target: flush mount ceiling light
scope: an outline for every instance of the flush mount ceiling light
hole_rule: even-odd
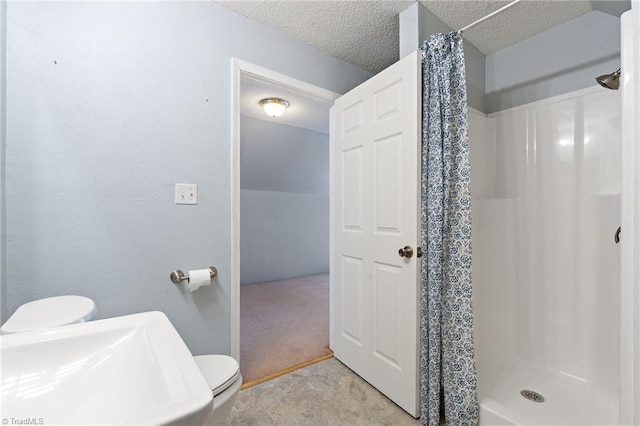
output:
[[[263,108],[266,114],[274,118],[281,116],[289,105],[288,101],[278,98],[266,98],[259,101],[259,105]]]

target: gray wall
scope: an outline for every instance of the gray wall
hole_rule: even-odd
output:
[[[447,33],[453,30],[445,24],[418,2],[416,2],[399,14],[399,57],[402,58],[416,50],[434,33]],[[464,44],[468,105],[480,111],[485,111],[485,56],[474,46],[465,40]]]
[[[246,284],[284,279],[329,272],[329,136],[326,134],[243,116],[241,126],[241,283]]]
[[[8,6],[6,195],[7,199],[7,311],[3,312],[3,320],[21,304],[36,298],[70,293],[84,295],[96,300],[99,318],[151,310],[165,311],[194,354],[230,353],[230,237],[231,57],[236,57],[342,94],[372,75],[210,2],[10,2]],[[170,270],[202,268],[214,264],[220,271],[215,284],[190,294],[168,280]],[[175,182],[199,184],[200,203],[195,206],[173,205]]]
[[[509,47],[487,56],[486,61],[486,112],[490,113],[553,96],[593,86],[596,76],[612,72],[620,67],[620,21],[618,17],[597,11],[593,11]]]

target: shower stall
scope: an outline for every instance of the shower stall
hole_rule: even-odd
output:
[[[617,424],[619,355],[620,253],[613,237],[620,223],[620,93],[596,88],[496,114],[478,123],[483,117],[473,116],[472,126],[484,126],[484,146],[475,145],[486,158],[477,158],[490,173],[478,179],[473,207],[474,300],[478,381],[485,422],[492,412],[517,424]]]
[[[621,118],[621,91],[601,89],[594,81],[594,87],[488,115],[470,111],[470,127],[473,211],[473,263],[475,340],[478,377],[481,425],[613,425],[621,423],[623,368],[621,364],[621,311],[625,310],[620,272],[621,251],[615,237],[621,222],[622,155]]]

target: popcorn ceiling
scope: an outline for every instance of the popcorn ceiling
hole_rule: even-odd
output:
[[[222,5],[244,16],[287,34],[324,52],[372,72],[379,72],[398,60],[399,39],[398,14],[415,2],[406,0],[384,1],[217,1]],[[466,32],[464,37],[486,55],[497,51],[593,10],[593,4],[587,0],[560,1],[556,0],[527,0]],[[422,5],[453,29],[459,29],[510,2],[507,1],[466,0],[419,0]]]

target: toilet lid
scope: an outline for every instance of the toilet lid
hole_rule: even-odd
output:
[[[43,329],[87,321],[91,319],[96,313],[95,303],[90,299],[85,297],[72,295],[66,295],[35,300],[20,306],[8,320],[0,328],[0,332],[5,333],[15,333]]]
[[[194,357],[195,360],[212,389],[214,397],[228,388],[239,376],[239,364],[234,358],[224,355],[204,355]]]

